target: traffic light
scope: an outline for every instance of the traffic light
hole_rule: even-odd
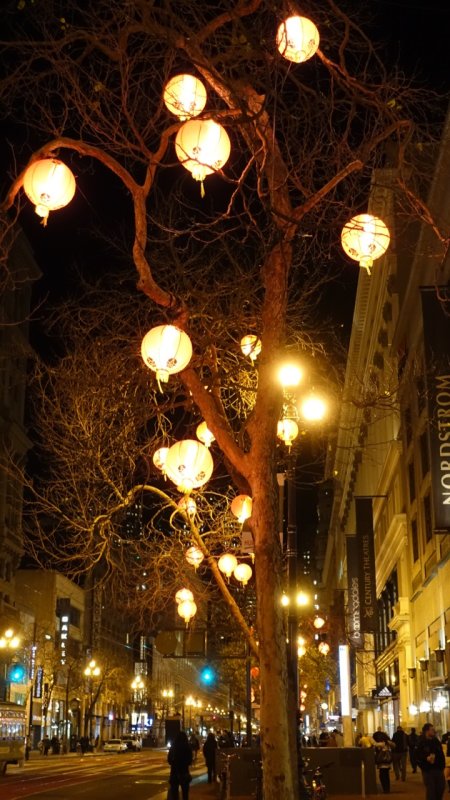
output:
[[[216,674],[214,669],[209,665],[202,668],[200,673],[200,677],[201,683],[205,685],[205,686],[209,686],[213,685],[216,679]]]
[[[24,665],[19,663],[14,663],[8,668],[7,677],[8,681],[12,683],[22,684],[26,682],[26,669]]]

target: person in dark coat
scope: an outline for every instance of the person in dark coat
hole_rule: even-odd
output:
[[[171,800],[178,800],[180,785],[182,792],[182,800],[188,800],[191,777],[189,770],[193,759],[192,750],[185,732],[180,730],[168,752],[168,762],[171,767],[169,779],[170,791],[170,796]]]
[[[404,781],[406,780],[406,772],[408,748],[408,738],[401,725],[398,725],[396,730],[392,737],[395,747],[393,754],[393,766],[396,779]]]
[[[212,732],[209,732],[203,747],[203,753],[206,765],[208,777],[208,783],[216,782],[216,752],[218,747],[216,738]]]
[[[416,751],[419,739],[419,737],[416,731],[415,727],[412,727],[409,735],[408,736],[408,744],[409,756],[413,774],[417,772]]]
[[[416,751],[416,761],[422,772],[423,779],[426,789],[426,800],[442,800],[445,789],[445,779],[444,774],[445,762],[445,758],[442,746],[437,737],[432,723],[426,723],[422,729],[422,734],[419,738],[418,745]]]

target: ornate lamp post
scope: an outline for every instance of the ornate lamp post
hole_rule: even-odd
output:
[[[3,681],[4,679],[4,700],[9,700],[9,687],[10,685],[8,681],[7,675],[9,655],[16,651],[20,647],[21,641],[20,637],[14,633],[14,629],[8,627],[0,638],[0,653],[5,652],[5,656],[8,654],[8,657],[5,657],[4,670]]]
[[[92,724],[93,708],[96,698],[93,693],[94,679],[101,677],[101,668],[97,665],[95,660],[93,658],[84,670],[84,674],[87,678],[88,688],[89,704],[87,712],[85,713],[84,728],[85,735],[89,735],[89,740],[91,740],[93,735]],[[98,690],[97,695],[98,697]]]
[[[145,684],[140,675],[139,675],[134,678],[131,684],[131,688],[133,692],[133,703],[136,721],[135,724],[136,730],[137,728],[139,733],[141,729],[141,706],[143,697],[143,693],[145,688]]]

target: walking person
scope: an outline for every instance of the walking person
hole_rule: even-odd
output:
[[[448,786],[450,792],[450,733],[448,730],[442,737],[442,742],[445,758],[445,765],[444,776]]]
[[[50,736],[46,735],[43,737],[42,744],[42,752],[44,756],[48,756],[49,751],[51,746],[51,742],[49,737]]]
[[[197,756],[200,748],[200,743],[198,738],[195,733],[194,734],[193,732],[189,738],[189,743],[191,747],[193,756],[193,762],[191,763],[195,764],[197,760]]]
[[[409,756],[412,769],[412,773],[416,773],[417,771],[416,751],[419,739],[419,737],[416,731],[415,727],[412,727],[409,735],[408,736],[408,744]]]
[[[386,733],[384,738],[378,740],[375,740],[376,732],[373,737],[375,741],[375,763],[379,773],[379,779],[384,794],[390,793],[390,771],[392,764],[392,751],[395,746]]]
[[[208,783],[216,782],[216,754],[218,745],[214,733],[210,732],[203,746],[203,753],[206,765],[208,777]]]
[[[408,749],[408,738],[401,725],[398,725],[396,730],[392,737],[392,740],[395,746],[393,753],[393,766],[396,779],[404,781],[406,780],[406,772]]]
[[[442,800],[445,789],[445,779],[444,774],[445,762],[445,758],[442,746],[435,734],[435,729],[431,723],[426,723],[422,729],[422,734],[419,738],[416,754],[416,761],[422,772],[423,781],[426,788],[426,800]]]
[[[170,800],[178,800],[180,786],[182,791],[182,800],[188,800],[189,796],[189,786],[192,778],[189,769],[192,763],[193,757],[192,750],[185,732],[180,730],[168,752],[168,762],[171,767],[169,779],[169,792]]]

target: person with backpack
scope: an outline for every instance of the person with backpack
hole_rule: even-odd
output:
[[[392,764],[392,752],[396,745],[389,739],[388,735],[379,728],[374,734],[373,738],[375,742],[375,764],[378,769],[379,774],[379,778],[383,793],[390,793],[390,771]]]
[[[398,725],[396,730],[392,737],[392,740],[395,746],[393,754],[393,766],[396,779],[404,781],[406,780],[406,772],[408,749],[408,738],[401,725]]]

